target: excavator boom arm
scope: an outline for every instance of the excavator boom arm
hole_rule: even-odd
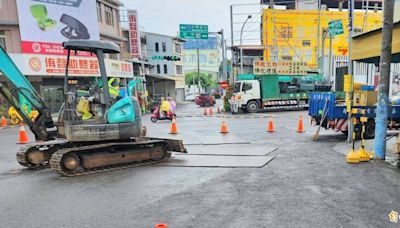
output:
[[[45,102],[41,98],[28,80],[21,72],[4,49],[0,45],[0,71],[4,77],[6,77],[11,84],[13,85],[14,89],[7,89],[4,85],[0,84],[0,93],[9,101],[10,105],[14,107],[24,120],[29,126],[31,130],[35,135],[36,138],[42,140],[50,140],[55,138],[56,133],[53,120]],[[15,98],[18,96],[23,96],[32,106],[35,109],[39,112],[39,115],[34,122],[30,119],[28,113],[24,112],[19,102]]]

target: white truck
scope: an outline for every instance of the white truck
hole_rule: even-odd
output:
[[[308,108],[308,100],[309,90],[301,91],[299,85],[295,85],[291,83],[279,82],[278,76],[265,76],[250,80],[240,80],[234,83],[234,95],[240,109],[245,112],[255,113],[261,110],[274,110],[283,109],[304,108]]]

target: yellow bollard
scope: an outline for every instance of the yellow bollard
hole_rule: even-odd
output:
[[[365,150],[365,141],[364,137],[365,129],[365,124],[368,120],[367,116],[366,118],[365,115],[365,110],[361,110],[363,111],[361,112],[363,115],[360,119],[361,124],[362,122],[361,139],[361,147],[357,152],[360,158],[361,163],[362,162],[365,162],[370,161],[371,157],[371,152],[369,152]]]
[[[348,154],[346,156],[346,162],[348,163],[355,164],[360,162],[360,158],[359,153],[355,151],[355,143],[356,133],[353,131],[352,137],[353,141],[352,148]],[[354,116],[352,120],[355,125],[356,122],[356,118],[355,120]],[[354,109],[352,113],[354,114]]]

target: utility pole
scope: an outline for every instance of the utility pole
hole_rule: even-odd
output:
[[[193,74],[192,78],[193,92],[194,97],[196,92],[195,85],[195,75]],[[198,59],[197,60],[198,62]]]
[[[233,37],[233,28],[234,30],[233,25],[233,5],[230,6],[230,11],[231,25],[231,46],[232,48],[234,44]]]
[[[215,34],[219,41],[221,47],[222,57],[222,76],[218,78],[220,78],[223,81],[227,80],[227,62],[226,43],[224,37],[224,31],[222,28],[220,31],[216,32],[209,32],[209,34]],[[221,36],[218,36],[219,35]]]
[[[328,65],[328,75],[329,85],[332,81],[332,39],[333,39],[332,35],[329,34],[329,55],[328,62],[329,60]]]
[[[243,60],[244,62],[243,57],[243,31],[245,26],[248,21],[248,20],[252,18],[252,15],[248,15],[245,21],[242,26],[240,33],[240,74],[243,74]]]
[[[197,48],[197,67],[198,83],[198,88],[199,94],[201,93],[200,80],[200,63],[199,52],[199,48]]]
[[[317,27],[317,41],[316,58],[316,66],[318,70],[319,57],[320,55],[320,31],[321,15],[321,0],[318,0],[318,10]]]
[[[351,59],[352,40],[353,34],[354,16],[353,11],[354,13],[354,0],[349,0],[348,3],[349,19],[348,17],[349,23],[348,46],[348,74],[352,76],[352,81],[351,85],[353,90],[354,83],[353,68],[353,63]],[[346,99],[350,104],[350,110],[348,110],[348,133],[347,142],[351,144],[353,140],[352,137],[354,129],[354,125],[352,119],[352,109],[351,111],[352,103],[352,92],[348,92],[347,96],[350,96]]]
[[[391,62],[392,42],[393,26],[394,10],[394,0],[384,0],[384,4],[382,35],[381,49],[380,64],[379,66],[380,70],[380,76],[378,90],[378,100],[377,105],[375,135],[375,140],[374,149],[376,158],[383,160],[385,160],[386,145],[387,129],[388,107],[388,97],[389,93],[390,73]]]
[[[142,58],[141,63],[142,77],[143,91],[141,91],[145,94],[142,94],[142,98],[144,101],[142,105],[141,109],[143,113],[146,112],[145,108],[147,104],[147,98],[146,93],[147,89],[145,81],[146,81],[146,77],[145,68],[144,60]],[[127,85],[126,81],[125,84]]]
[[[223,63],[222,72],[223,76],[222,77],[223,81],[226,81],[227,79],[227,62],[226,49],[224,35],[224,31],[222,28],[220,32],[221,36],[221,40],[222,56]]]
[[[321,72],[324,80],[326,80],[325,63],[325,43],[326,37],[328,34],[328,29],[324,28],[322,30],[322,41],[321,50],[322,48],[321,55]]]
[[[233,66],[234,66],[234,61],[235,59],[234,54],[232,48],[234,44],[233,35],[233,28],[234,30],[233,23],[233,5],[231,5],[230,7],[230,11],[231,27],[231,47],[230,45],[231,49],[231,76],[234,80],[235,75],[233,74],[235,74]]]

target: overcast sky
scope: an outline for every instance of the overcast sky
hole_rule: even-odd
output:
[[[222,28],[225,30],[226,38],[230,40],[230,5],[235,4],[259,3],[259,0],[154,0],[121,0],[125,5],[126,8],[138,10],[139,18],[139,24],[141,28],[148,32],[153,32],[170,35],[177,35],[177,31],[179,30],[179,24],[205,24],[209,25],[209,31],[217,31]]]

